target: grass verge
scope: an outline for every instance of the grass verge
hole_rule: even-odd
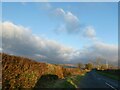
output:
[[[97,73],[110,78],[115,80],[119,80],[120,82],[120,77],[106,72],[98,71],[97,72]]]
[[[78,86],[80,82],[80,80],[85,76],[81,75],[79,75],[75,76],[67,77],[66,79],[62,80],[60,80],[55,83],[53,88],[78,88]]]

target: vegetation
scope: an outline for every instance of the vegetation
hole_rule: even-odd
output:
[[[66,77],[76,75],[80,75],[84,73],[84,71],[83,71],[78,68],[63,68],[63,73],[64,77]]]
[[[65,88],[78,88],[78,86],[80,82],[80,81],[83,77],[83,75],[74,75],[76,76],[67,77],[66,79],[59,81],[61,80],[57,81],[54,85],[54,88],[62,88],[60,87]]]
[[[100,70],[106,70],[108,68],[106,64],[102,64],[100,67]]]
[[[71,84],[75,86],[77,89],[78,87],[78,86],[80,82],[80,80],[84,77],[85,73],[84,75],[80,75],[74,76],[67,78],[67,81],[71,82]]]
[[[78,67],[79,69],[83,69],[84,68],[84,64],[80,63],[78,63]]]
[[[36,84],[40,79],[43,75],[57,75],[58,79],[58,81],[65,78],[69,76],[77,75],[81,75],[86,72],[84,71],[79,70],[81,69],[75,68],[63,68],[62,66],[56,65],[45,63],[43,63],[37,62],[28,58],[21,57],[17,56],[10,55],[4,53],[0,54],[1,56],[2,54],[2,89],[5,90],[14,89],[16,90],[16,88],[34,88]],[[55,81],[54,79],[49,82],[48,81],[48,85],[50,85],[50,83],[55,83],[56,79]],[[46,84],[48,80],[45,80],[45,82]],[[49,87],[51,86],[49,86],[47,86]]]
[[[59,79],[57,75],[48,74],[46,75],[42,75],[40,79],[39,79],[35,85],[34,89],[39,88],[51,88],[56,81],[57,80]]]
[[[71,82],[66,80],[65,78],[65,80],[61,80],[57,81],[54,83],[52,88],[75,88],[75,85],[73,84],[71,84]]]
[[[117,70],[110,69],[112,70],[97,70],[97,74],[98,72],[100,74],[108,77],[116,80],[120,80],[120,75],[119,77],[120,72],[120,68],[119,70],[115,69]]]
[[[87,63],[89,64],[85,64],[85,68],[89,70],[91,70],[93,68],[93,64],[91,63]]]

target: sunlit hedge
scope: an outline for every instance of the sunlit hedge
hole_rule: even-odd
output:
[[[33,88],[38,80],[42,75],[51,74],[56,75],[60,78],[62,79],[63,78],[67,76],[78,74],[81,74],[82,73],[79,69],[75,68],[63,68],[62,66],[50,64],[44,63],[40,63],[30,59],[22,57],[16,56],[5,54],[3,52],[2,57],[2,84],[3,90],[6,89],[7,89],[7,90],[11,88],[11,89],[20,88]]]

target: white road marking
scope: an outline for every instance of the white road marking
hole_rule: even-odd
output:
[[[105,82],[107,85],[115,90],[118,90],[109,84]]]

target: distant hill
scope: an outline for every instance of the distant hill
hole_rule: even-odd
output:
[[[37,62],[31,59],[17,56],[5,54],[6,53],[4,53],[0,54],[1,56],[2,54],[2,84],[3,90],[5,89],[16,88],[33,88],[40,77],[43,75],[51,74],[56,75],[60,78],[61,78],[61,79],[66,77],[66,76],[79,74],[83,73],[77,68],[63,68],[62,66],[56,65],[45,63],[43,63]]]
[[[76,68],[78,67],[74,64],[58,64],[66,68]]]

